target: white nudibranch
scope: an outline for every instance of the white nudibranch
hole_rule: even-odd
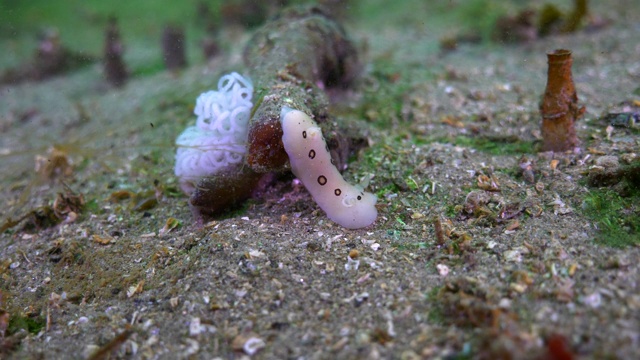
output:
[[[377,199],[375,195],[364,191],[361,187],[355,186],[346,182],[333,163],[329,150],[320,128],[307,114],[284,106],[281,111],[281,121],[283,132],[282,138],[285,150],[289,157],[292,171],[302,182],[317,203],[326,213],[330,219],[342,226],[351,229],[361,228],[372,224],[378,215],[375,206]]]

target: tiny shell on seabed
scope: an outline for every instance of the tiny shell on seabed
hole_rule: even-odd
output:
[[[255,334],[250,333],[248,334],[241,334],[234,338],[232,344],[232,348],[237,351],[242,351],[248,355],[253,355],[266,346],[265,342],[261,339]]]

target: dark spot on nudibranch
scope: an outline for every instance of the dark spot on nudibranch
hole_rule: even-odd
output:
[[[334,190],[334,193],[336,196],[340,196],[341,194],[341,189],[338,188]]]
[[[302,132],[303,139],[304,137],[306,139],[307,138],[307,134],[306,130]]]
[[[319,176],[317,180],[320,185],[324,186],[327,182],[327,178],[323,175]]]
[[[315,150],[312,149],[310,150],[308,155],[310,159],[314,159],[316,155],[316,154]]]
[[[357,198],[358,200],[362,200],[362,196],[358,195]]]

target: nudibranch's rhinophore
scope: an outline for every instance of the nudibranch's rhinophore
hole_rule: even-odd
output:
[[[330,153],[320,127],[306,113],[283,106],[280,120],[282,125],[283,135],[282,140],[290,161],[292,171],[302,182],[317,203],[326,213],[329,218],[343,227],[354,229],[365,227],[373,223],[378,215],[375,206],[377,199],[375,195],[364,191],[361,187],[352,185],[346,182],[333,163]]]

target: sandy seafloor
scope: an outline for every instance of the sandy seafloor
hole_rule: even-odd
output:
[[[339,120],[368,122],[370,146],[355,154],[344,176],[352,182],[372,174],[369,190],[378,194],[379,219],[369,228],[349,231],[329,221],[304,188],[285,176],[240,209],[197,228],[173,175],[173,140],[194,118],[191,114],[196,95],[214,86],[220,73],[239,68],[239,53],[248,33],[238,35],[238,48],[206,64],[195,64],[177,75],[162,73],[133,79],[121,90],[105,90],[98,65],[44,82],[0,87],[1,222],[53,202],[57,192],[65,191],[60,180],[38,179],[33,158],[59,143],[72,163],[72,174],[63,180],[75,193],[82,193],[88,205],[74,222],[28,231],[19,226],[0,234],[0,307],[16,321],[31,324],[38,330],[17,332],[2,339],[2,358],[82,358],[120,338],[110,358],[246,358],[242,346],[248,341],[260,348],[253,358],[294,359],[548,358],[546,338],[563,338],[577,358],[630,359],[640,357],[640,246],[612,247],[596,241],[600,233],[593,219],[584,215],[585,200],[593,189],[584,180],[592,167],[630,161],[640,152],[638,131],[618,127],[608,134],[601,115],[625,110],[621,103],[640,100],[640,3],[634,1],[592,2],[592,12],[612,22],[602,30],[552,36],[525,44],[469,44],[443,55],[437,41],[463,27],[415,2],[402,2],[387,11],[382,5],[351,13],[345,27],[362,49],[366,65],[360,83],[334,107]],[[537,153],[534,146],[540,141],[538,104],[546,82],[546,52],[559,48],[572,49],[574,78],[580,100],[588,110],[577,126],[582,148],[573,154]],[[158,205],[136,212],[133,200],[109,201],[111,194],[122,190],[158,193]],[[523,154],[534,163],[535,183],[526,182],[517,166]],[[481,174],[493,179],[498,191],[486,192],[477,180]],[[472,197],[485,206],[473,215],[464,211]],[[445,244],[438,244],[433,219],[443,223]],[[182,225],[168,232],[160,231],[171,217]],[[478,145],[484,140],[497,142],[492,151]]]

